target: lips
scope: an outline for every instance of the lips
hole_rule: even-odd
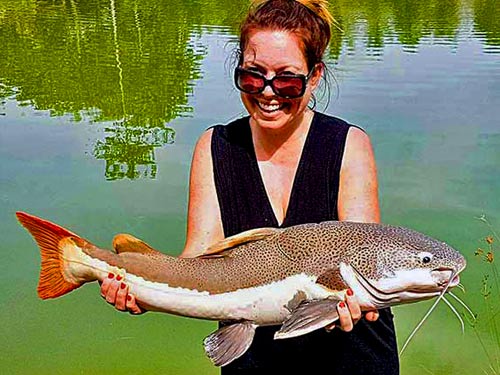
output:
[[[255,101],[257,102],[257,106],[264,112],[268,113],[272,113],[282,109],[286,106],[285,105],[284,103],[268,103],[259,101]]]

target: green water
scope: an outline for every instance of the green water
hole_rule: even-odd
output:
[[[131,232],[168,253],[177,254],[183,246],[190,158],[196,138],[211,124],[228,122],[244,113],[237,91],[232,86],[230,62],[238,23],[248,4],[242,0],[193,0],[178,2],[155,0],[68,0],[36,1],[0,0],[0,287],[0,374],[217,374],[202,352],[201,339],[216,328],[214,323],[151,313],[136,317],[116,312],[100,299],[97,285],[89,285],[58,300],[42,301],[35,295],[40,261],[35,244],[14,218],[15,210],[24,210],[60,223],[105,248],[115,233]],[[500,372],[499,342],[494,330],[500,331],[500,297],[496,288],[485,300],[482,291],[484,275],[489,275],[489,287],[494,282],[491,265],[473,255],[478,247],[490,251],[484,239],[492,231],[477,218],[484,214],[500,234],[500,4],[493,0],[339,0],[331,7],[343,31],[336,30],[326,60],[338,83],[332,84],[329,107],[320,101],[318,108],[364,127],[371,135],[378,161],[383,222],[411,227],[446,241],[464,253],[470,263],[462,278],[467,293],[457,292],[479,315],[476,329],[467,324],[463,336],[458,321],[444,304],[438,307],[401,358],[402,374],[492,374],[490,366]],[[428,302],[395,308],[398,337],[401,344],[429,306]],[[500,238],[494,244],[498,268]],[[325,365],[334,366],[335,352]]]

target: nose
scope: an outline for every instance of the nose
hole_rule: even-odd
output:
[[[270,83],[267,83],[262,92],[261,95],[268,97],[274,96],[275,94],[272,88]]]

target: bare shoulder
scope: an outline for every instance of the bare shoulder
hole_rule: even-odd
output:
[[[206,152],[210,151],[211,145],[211,141],[213,132],[213,128],[209,128],[208,130],[204,131],[197,141],[195,148],[195,154],[198,150],[198,152]]]
[[[190,175],[190,193],[195,189],[199,188],[200,184],[210,183],[210,176],[212,172],[211,142],[213,131],[213,129],[209,129],[202,133],[195,146],[192,159]]]
[[[364,131],[359,128],[353,126],[349,129],[346,141],[345,152],[348,158],[353,154],[357,154],[361,153],[367,157],[373,157],[373,150],[370,138],[368,134]]]

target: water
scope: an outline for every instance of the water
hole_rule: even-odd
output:
[[[216,328],[213,323],[151,313],[136,317],[118,313],[100,300],[97,286],[87,286],[59,300],[41,301],[36,296],[39,258],[33,242],[15,220],[14,211],[25,210],[64,225],[101,246],[108,246],[114,234],[129,231],[168,253],[177,254],[183,246],[190,158],[197,138],[209,125],[227,122],[245,113],[231,79],[231,57],[238,23],[248,4],[242,0],[206,0],[177,2],[120,0],[98,1],[27,1],[0,0],[0,224],[2,236],[0,271],[1,328],[0,353],[3,374],[110,374],[217,374],[202,352],[201,339]],[[470,262],[463,279],[467,293],[456,292],[480,315],[475,330],[467,324],[464,336],[459,331],[459,324],[444,305],[434,313],[401,358],[403,374],[473,374],[500,368],[495,329],[500,330],[498,290],[485,299],[482,293],[484,275],[490,275],[487,286],[493,287],[492,266],[473,254],[479,248],[490,251],[484,239],[492,230],[477,218],[484,214],[498,233],[500,229],[500,6],[495,0],[338,1],[331,7],[343,32],[335,31],[326,62],[335,77],[327,109],[322,101],[317,108],[364,127],[372,137],[378,163],[383,222],[411,227],[446,241],[463,252]],[[402,342],[429,306],[428,302],[395,308],[398,339]]]

